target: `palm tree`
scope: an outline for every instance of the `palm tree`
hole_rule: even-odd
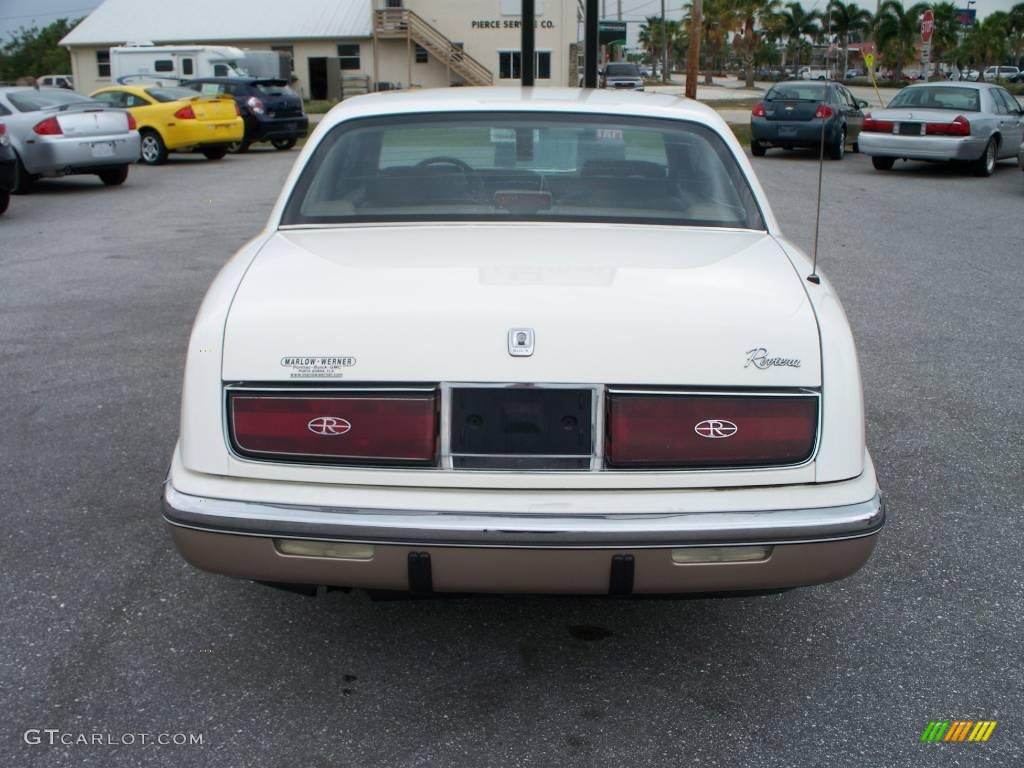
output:
[[[713,85],[712,73],[715,65],[730,34],[736,26],[735,0],[704,0],[702,10],[700,37],[701,37],[701,56],[704,62],[704,85]],[[692,19],[692,3],[684,7],[688,19]],[[688,21],[686,34],[689,34],[689,26],[692,22]]]
[[[871,21],[871,14],[866,10],[861,8],[852,2],[844,3],[840,0],[833,0],[829,7],[829,14],[831,22],[831,31],[839,37],[842,43],[843,59],[843,69],[844,77],[848,67],[848,57],[849,43],[851,34],[867,30]]]
[[[1015,5],[1011,8],[1008,15],[1011,32],[1011,39],[1010,41],[1014,57],[1013,64],[1017,66],[1021,66],[1021,54],[1024,47],[1024,2]]]
[[[961,27],[956,6],[951,2],[939,2],[932,6],[934,17],[934,24],[931,41],[931,51],[934,64],[934,74],[937,78],[940,73],[940,63],[952,55],[958,43]]]
[[[782,66],[784,71],[786,53],[792,44],[796,53],[796,61],[794,67],[794,74],[798,71],[800,63],[800,52],[803,46],[799,44],[804,36],[813,36],[819,29],[820,13],[816,11],[805,11],[799,2],[788,2],[785,10],[776,15],[778,32],[787,40],[787,45],[783,50],[783,61]]]
[[[646,52],[651,62],[652,68],[652,74],[656,77],[663,58],[665,28],[660,17],[652,16],[647,18],[640,28],[638,41],[640,45]]]
[[[999,65],[1005,60],[1008,49],[1009,15],[1004,12],[998,11],[990,14],[983,20],[972,27],[965,38],[964,44],[974,59],[980,62],[979,71],[979,79],[984,79],[984,69],[986,65],[991,64]]]
[[[911,60],[920,32],[920,16],[927,7],[923,2],[905,8],[899,0],[884,0],[875,19],[874,35],[879,51],[893,64],[895,80],[901,79],[903,66]]]
[[[736,19],[740,24],[735,43],[741,52],[743,57],[746,81],[745,86],[749,88],[754,88],[754,62],[755,56],[765,36],[765,27],[768,22],[776,13],[779,0],[734,0]]]

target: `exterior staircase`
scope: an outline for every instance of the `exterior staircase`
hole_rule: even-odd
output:
[[[430,55],[447,66],[450,73],[459,77],[468,85],[492,85],[494,80],[492,71],[469,55],[459,46],[454,45],[448,38],[413,11],[404,8],[376,10],[374,33],[377,39],[404,39],[412,42],[427,50]]]

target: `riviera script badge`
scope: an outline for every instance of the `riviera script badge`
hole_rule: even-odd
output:
[[[760,347],[746,351],[747,358],[744,368],[748,368],[752,365],[756,368],[763,370],[775,367],[792,367],[797,368],[801,366],[801,361],[797,359],[778,357],[771,357],[765,348]]]

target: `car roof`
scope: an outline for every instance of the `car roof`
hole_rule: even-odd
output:
[[[922,82],[916,83],[906,86],[906,88],[922,88],[932,86],[978,90],[985,90],[1000,87],[996,84],[984,82],[960,81],[937,81],[935,82]]]
[[[605,114],[640,117],[658,117],[699,122],[725,134],[730,130],[715,110],[699,102],[675,95],[649,92],[623,92],[607,89],[500,87],[427,88],[407,91],[388,91],[354,97],[341,102],[323,118],[322,127],[327,128],[345,120],[368,116],[446,112],[536,111],[558,113]]]

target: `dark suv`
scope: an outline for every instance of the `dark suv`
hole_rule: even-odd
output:
[[[307,136],[308,118],[304,113],[301,97],[293,91],[284,79],[211,77],[186,81],[183,86],[207,95],[228,94],[233,96],[245,124],[245,132],[243,140],[230,146],[229,152],[245,152],[253,142],[270,141],[277,150],[290,150],[299,139]]]

